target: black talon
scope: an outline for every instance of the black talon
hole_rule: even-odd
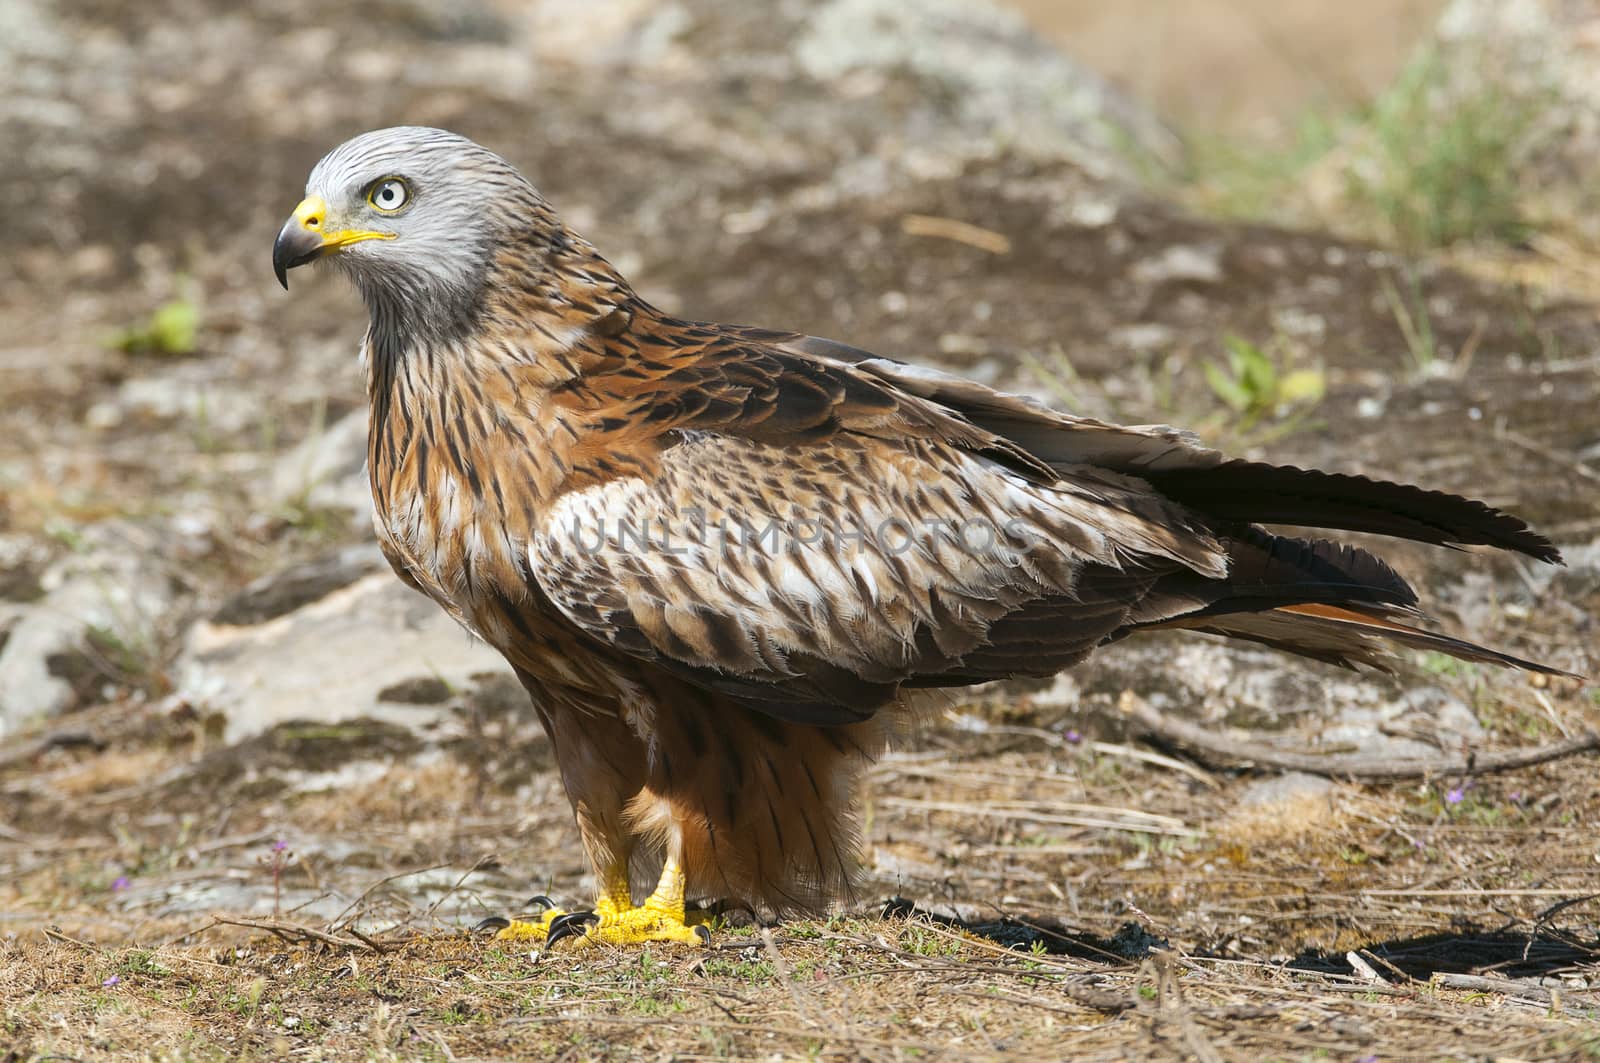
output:
[[[551,947],[564,938],[572,936],[583,936],[587,925],[599,925],[600,919],[594,912],[574,912],[558,917],[550,922],[547,933],[546,948]]]
[[[499,916],[492,916],[484,919],[472,929],[476,933],[500,930],[510,926],[510,920]]]
[[[710,947],[712,940],[711,930],[706,925],[697,925],[692,928],[694,932],[705,947]]]
[[[538,906],[541,913],[546,910],[552,909],[557,907],[554,901],[546,895],[541,894],[528,898],[523,907],[526,909]]]

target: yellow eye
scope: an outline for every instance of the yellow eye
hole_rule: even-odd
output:
[[[368,201],[371,206],[385,213],[392,213],[399,210],[409,201],[409,190],[404,180],[397,178],[387,178],[376,183],[369,192]]]

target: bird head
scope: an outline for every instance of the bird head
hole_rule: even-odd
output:
[[[537,192],[508,162],[469,140],[442,130],[419,127],[395,127],[363,133],[332,150],[313,168],[302,200],[279,231],[272,251],[275,275],[287,290],[287,271],[313,261],[330,261],[353,280],[375,315],[389,311],[413,321],[445,322],[470,308],[499,245],[541,204]]]

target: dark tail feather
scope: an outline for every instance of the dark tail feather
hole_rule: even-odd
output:
[[[1221,539],[1228,552],[1228,573],[1225,579],[1211,579],[1191,571],[1179,571],[1160,578],[1128,616],[1133,624],[1269,609],[1284,605],[1311,603],[1364,606],[1387,615],[1416,614],[1417,596],[1411,587],[1379,557],[1357,547],[1328,540],[1306,540],[1277,535],[1245,524]]]
[[[1365,666],[1392,672],[1394,645],[1440,652],[1457,658],[1555,675],[1570,673],[1411,625],[1420,617],[1412,589],[1380,559],[1364,550],[1335,542],[1291,539],[1246,526],[1225,541],[1229,550],[1229,576],[1223,580],[1210,580],[1188,571],[1163,577],[1129,614],[1127,625],[1113,634],[1109,642],[1141,629],[1166,627],[1200,631],[1263,643],[1289,652],[1348,667]]]
[[[1365,477],[1238,460],[1207,466],[1135,471],[1167,496],[1215,519],[1368,532],[1447,546],[1488,545],[1516,551],[1546,562],[1563,563],[1557,547],[1519,519],[1473,499]]]
[[[1465,640],[1428,631],[1355,608],[1310,604],[1283,606],[1262,612],[1229,614],[1188,621],[1182,620],[1166,624],[1262,643],[1278,649],[1348,667],[1366,666],[1393,673],[1393,644],[1443,653],[1460,659],[1557,676],[1581,678],[1563,670],[1484,647]]]

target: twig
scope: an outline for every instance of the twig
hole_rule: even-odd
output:
[[[64,932],[58,927],[53,925],[48,925],[42,929],[46,937],[52,940],[73,945],[90,952],[97,953],[101,951],[100,947],[91,943],[72,937]]]
[[[679,1019],[660,1017],[642,1017],[596,1014],[559,1014],[555,1015],[518,1015],[501,1020],[501,1026],[564,1024],[614,1025],[647,1028],[683,1029],[694,1032],[704,1030],[784,1038],[809,1042],[840,1042],[856,1045],[864,1045],[903,1052],[908,1048],[927,1054],[949,1054],[948,1046],[937,1046],[930,1043],[908,1040],[890,1040],[850,1034],[836,1030],[822,1031],[780,1026],[765,1022],[719,1022],[690,1017]]]
[[[381,878],[370,884],[333,919],[329,921],[330,926],[336,925],[347,916],[359,908],[372,893],[380,887],[388,883],[402,878],[448,867],[450,863],[440,863],[421,868],[395,873]]]
[[[161,949],[169,947],[187,939],[205,933],[220,923],[218,917],[212,917],[205,925],[184,932],[160,943],[156,948]]]
[[[892,797],[884,797],[879,802],[882,806],[922,812],[947,812],[986,818],[991,818],[1187,837],[1201,832],[1176,818],[1116,807],[1084,805],[1065,802],[1046,804],[1045,808],[1083,808],[1107,814],[1102,816],[1061,814],[1041,810],[1033,806],[1010,802],[991,802],[980,804]],[[1120,821],[1112,816],[1127,817]]]
[[[453,1053],[448,1044],[442,1035],[437,1029],[429,1032],[429,1037],[432,1041],[440,1050],[447,1063],[454,1063],[458,1059]]]
[[[1011,241],[1003,234],[968,223],[949,218],[917,214],[906,214],[901,220],[901,229],[906,235],[938,237],[965,244],[996,255],[1004,255],[1011,251]]]
[[[1544,925],[1548,925],[1550,921],[1555,915],[1568,908],[1594,900],[1600,899],[1600,893],[1593,893],[1585,895],[1566,899],[1553,905],[1539,913],[1535,925],[1535,930]]]
[[[496,858],[492,855],[486,855],[478,858],[472,866],[464,872],[452,886],[433,902],[429,906],[423,914],[423,920],[431,919],[439,905],[459,890],[469,876],[475,873],[485,866],[494,862]]]
[[[1058,989],[1075,1002],[1095,1010],[1113,1014],[1138,1007],[1138,1001],[1132,996],[1087,985],[1073,979],[1082,976],[1082,972],[1062,964],[1053,956],[1024,954],[975,936],[956,934],[933,922],[919,924],[931,932],[963,945],[1003,956],[1013,961],[1024,960],[1038,968],[1030,970],[1019,966],[985,965],[964,961],[959,963],[941,962],[897,948],[881,938],[874,940],[854,936],[825,933],[825,938],[873,948],[893,956],[916,972],[923,973],[933,970],[947,970],[964,974],[1001,974],[1035,980]]]
[[[1372,984],[1325,983],[1318,986],[1318,992],[1361,994],[1371,993],[1376,995],[1409,997],[1415,996],[1415,992],[1396,987],[1384,982]]]
[[[386,951],[389,946],[377,941],[350,925],[343,928],[349,933],[364,943],[372,950],[376,952],[381,952]]]
[[[1184,997],[1171,956],[1166,953],[1157,953],[1145,962],[1157,978],[1157,1017],[1173,1022],[1177,1025],[1191,1054],[1203,1063],[1222,1063],[1222,1057],[1197,1024]]]
[[[52,733],[21,742],[11,748],[0,753],[0,769],[8,768],[14,764],[31,759],[57,748],[67,749],[88,747],[98,752],[105,748],[106,742],[89,732],[66,731]]]
[[[1120,707],[1136,724],[1158,737],[1186,748],[1197,754],[1285,770],[1326,776],[1368,780],[1396,780],[1450,775],[1486,774],[1528,767],[1584,753],[1600,751],[1600,733],[1587,732],[1568,740],[1532,748],[1434,757],[1394,758],[1381,755],[1349,754],[1324,755],[1276,750],[1247,740],[1232,739],[1192,723],[1167,717],[1142,699],[1130,694],[1123,697]]]
[[[1524,999],[1559,1008],[1559,999],[1557,994],[1543,987],[1516,980],[1452,973],[1437,973],[1434,980],[1441,987],[1471,991],[1492,993]]]
[[[1025,997],[991,988],[984,992],[948,987],[943,987],[944,995],[964,997],[991,1002],[1001,1002],[1053,1012],[1081,1020],[1083,1010],[1114,1013],[1135,1008],[1138,1004],[1133,997],[1106,991],[1086,990],[1104,998],[1101,1004],[1081,1003],[1077,1009],[1060,1006],[1035,997]],[[1069,990],[1067,995],[1077,1003],[1077,998],[1073,996],[1071,990],[1075,988],[1082,990],[1087,987],[1073,987],[1070,982],[1062,985]]]
[[[1145,750],[1140,750],[1126,745],[1096,741],[1092,741],[1086,744],[1094,752],[1102,754],[1125,757],[1145,763],[1174,770],[1193,778],[1212,789],[1220,788],[1222,783],[1202,768],[1175,758]]]
[[[1082,746],[1093,752],[1113,756],[1119,756],[1177,771],[1191,777],[1212,789],[1220,787],[1221,783],[1203,769],[1175,758],[1121,744],[1098,741],[1087,741]],[[1015,725],[985,724],[985,731],[994,734],[1010,734],[1035,738],[1057,748],[1072,749],[1075,744],[1064,737],[1042,728]]]
[[[1554,464],[1566,467],[1580,476],[1593,482],[1600,482],[1600,474],[1579,459],[1562,453],[1506,427],[1503,423],[1496,426],[1495,436]]]
[[[307,940],[314,940],[342,948],[378,952],[389,951],[392,947],[357,934],[354,939],[340,937],[302,925],[265,920],[255,920],[227,917],[218,917],[213,925],[231,925],[263,930],[271,933],[290,944],[302,944]]]
[[[777,948],[770,930],[761,926],[759,933],[765,951],[779,980],[787,989],[801,1018],[807,1023],[814,1026],[823,1025],[793,980],[786,962]]]
[[[1539,913],[1535,920],[1527,941],[1523,948],[1522,959],[1526,963],[1534,944],[1539,939],[1542,929],[1551,925],[1554,916],[1567,909],[1600,898],[1600,892],[1566,899],[1554,904]]]
[[[1372,984],[1386,984],[1386,980],[1378,972],[1362,955],[1355,951],[1351,951],[1346,954],[1346,961],[1363,981]]]

